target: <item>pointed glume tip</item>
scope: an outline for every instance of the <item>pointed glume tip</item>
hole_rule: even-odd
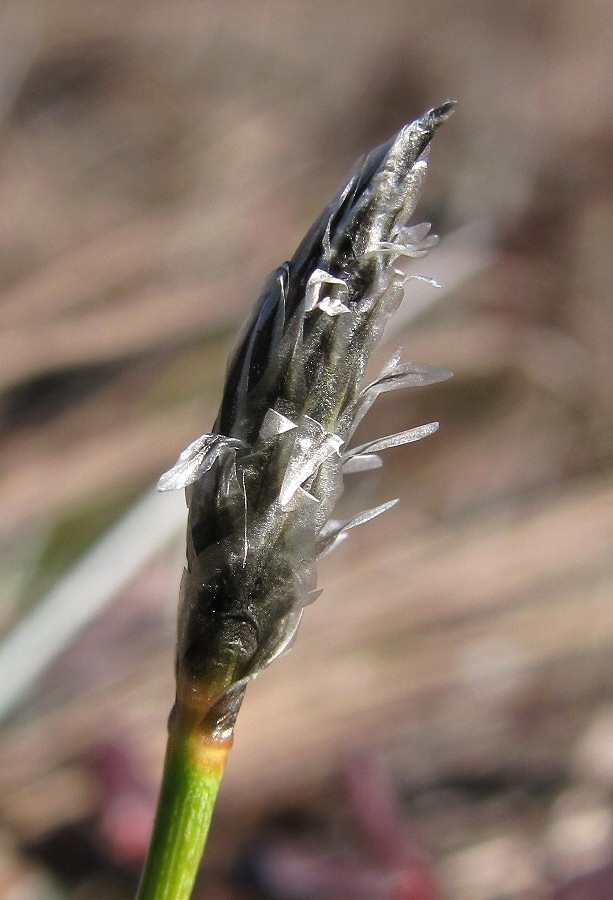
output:
[[[394,145],[399,141],[406,139],[410,140],[415,128],[419,129],[431,138],[438,127],[450,118],[454,111],[457,101],[453,100],[447,100],[442,104],[429,110],[413,122],[404,126],[397,134],[393,141]]]
[[[454,100],[447,100],[442,104],[430,110],[426,113],[426,117],[435,122],[435,124],[439,124],[447,120],[453,113],[458,102]]]

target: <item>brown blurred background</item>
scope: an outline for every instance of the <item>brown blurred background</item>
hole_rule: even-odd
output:
[[[7,0],[0,5],[0,371],[2,438],[0,481],[0,713],[0,897],[93,900],[132,897],[152,815],[172,694],[173,619],[183,550],[181,497],[152,499],[151,488],[185,446],[212,425],[231,338],[269,270],[286,258],[359,155],[447,96],[460,100],[456,115],[437,135],[417,221],[431,220],[443,242],[413,271],[439,279],[441,290],[413,281],[391,345],[404,345],[404,357],[454,369],[453,382],[380,399],[363,431],[375,435],[439,418],[441,432],[419,444],[387,452],[383,473],[356,479],[352,508],[402,497],[393,512],[355,532],[321,568],[322,599],[308,609],[296,648],[251,686],[242,712],[199,889],[201,898],[402,898],[406,900],[613,897],[613,166],[613,14],[608,0],[245,2],[238,0]]]

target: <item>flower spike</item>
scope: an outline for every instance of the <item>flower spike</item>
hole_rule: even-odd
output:
[[[161,489],[185,486],[189,508],[187,562],[182,585],[177,663],[178,686],[177,715],[181,716],[182,694],[201,697],[200,721],[226,697],[231,708],[224,717],[230,730],[242,698],[241,686],[287,641],[288,622],[294,630],[301,610],[315,584],[315,559],[326,541],[333,510],[343,487],[343,473],[379,466],[379,451],[427,436],[439,426],[432,423],[346,450],[346,444],[379,393],[444,380],[448,371],[414,363],[401,364],[396,354],[377,379],[362,390],[360,386],[370,352],[402,298],[407,277],[391,265],[400,255],[421,256],[433,242],[429,224],[408,224],[427,168],[427,148],[436,128],[452,114],[452,102],[426,113],[368,156],[310,230],[290,261],[279,267],[268,280],[229,365],[227,380],[214,432],[194,441],[160,482]]]
[[[224,393],[213,431],[194,441],[160,482],[160,489],[185,488],[188,508],[187,559],[181,586],[176,662],[177,693],[171,720],[166,772],[153,844],[161,859],[149,857],[138,900],[172,896],[149,888],[181,856],[163,842],[164,820],[177,805],[172,786],[177,778],[197,809],[189,811],[190,821],[209,815],[247,683],[291,646],[305,606],[316,597],[316,560],[354,527],[386,511],[396,500],[342,522],[331,518],[346,474],[381,466],[380,451],[426,437],[439,427],[435,422],[348,449],[354,430],[381,392],[434,383],[449,377],[448,371],[414,363],[401,364],[397,352],[375,381],[360,387],[370,354],[403,297],[408,276],[393,265],[400,256],[419,258],[435,243],[429,223],[409,224],[427,168],[428,146],[437,128],[451,115],[455,103],[448,101],[403,128],[392,140],[370,152],[314,224],[290,260],[271,273],[229,363]]]

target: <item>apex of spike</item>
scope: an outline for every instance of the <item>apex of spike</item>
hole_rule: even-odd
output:
[[[449,99],[442,104],[429,110],[412,122],[404,126],[392,140],[392,151],[396,152],[396,162],[406,168],[412,164],[419,154],[423,152],[438,128],[452,116],[457,102]]]
[[[454,112],[458,101],[448,99],[438,106],[431,109],[426,113],[423,118],[427,118],[432,121],[435,128],[444,122],[447,121]]]

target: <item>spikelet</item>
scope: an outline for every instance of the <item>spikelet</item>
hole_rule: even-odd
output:
[[[214,737],[229,737],[248,681],[288,648],[299,625],[304,606],[316,596],[316,560],[351,528],[387,510],[395,500],[343,522],[331,518],[346,474],[381,465],[380,451],[430,435],[439,425],[431,423],[353,448],[348,445],[355,429],[379,394],[396,389],[435,383],[451,376],[446,370],[414,363],[402,364],[396,353],[375,381],[360,387],[369,355],[403,297],[407,277],[395,264],[400,257],[421,257],[435,241],[428,224],[408,225],[427,169],[428,145],[437,127],[450,116],[454,104],[449,101],[402,129],[391,141],[370,153],[309,231],[292,258],[271,274],[231,359],[220,410],[212,432],[195,440],[158,484],[161,490],[185,488],[188,506],[187,563],[182,580],[177,652],[177,715],[189,715]]]

